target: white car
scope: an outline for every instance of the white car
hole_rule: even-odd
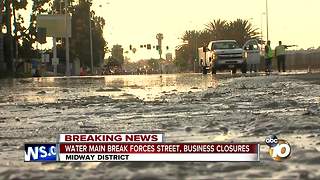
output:
[[[200,65],[202,69],[203,74],[207,74],[208,71],[211,70],[212,74],[216,74],[217,70],[222,70],[231,69],[232,73],[236,73],[237,69],[240,69],[242,73],[247,73],[247,65],[255,65],[256,68],[260,61],[260,51],[259,46],[257,40],[252,39],[246,42],[242,48],[239,46],[235,40],[227,40],[211,41],[208,46],[203,48],[199,48],[199,53]]]

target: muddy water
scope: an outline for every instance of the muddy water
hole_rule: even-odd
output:
[[[54,179],[74,178],[87,179],[171,179],[180,178],[184,179],[241,178],[255,179],[260,177],[269,178],[304,179],[320,179],[320,105],[320,85],[314,82],[320,75],[314,75],[311,82],[306,75],[234,77],[223,75],[214,77],[195,74],[182,74],[178,75],[119,76],[66,78],[45,78],[1,80],[0,97],[0,179],[35,179],[39,178]],[[61,163],[50,164],[23,163],[23,143],[30,142],[55,142],[57,134],[69,132],[86,133],[127,132],[153,132],[165,132],[167,141],[204,142],[225,141],[258,142],[262,143],[267,135],[275,134],[291,143],[293,150],[291,158],[283,163],[275,162],[266,155],[267,147],[262,145],[261,152],[261,162],[255,163],[202,163],[198,162],[182,163]]]

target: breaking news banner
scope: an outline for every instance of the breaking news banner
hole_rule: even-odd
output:
[[[72,143],[66,144],[64,143],[59,145],[59,161],[83,161],[87,162],[94,161],[259,161],[259,144],[247,144],[243,143],[235,144],[225,144],[203,143],[161,143],[157,144],[151,143],[136,143],[102,144],[95,143],[86,144],[88,143],[76,144]]]
[[[25,162],[35,162],[52,161],[57,161],[57,144],[51,143],[46,143],[48,144],[42,143],[43,144],[37,143],[39,144],[25,144],[25,152],[24,150],[25,156],[24,157]]]
[[[260,147],[259,143],[168,143],[164,142],[164,134],[60,134],[58,137],[58,143],[43,143],[25,144],[25,162],[58,161],[68,162],[69,161],[81,161],[85,162],[104,161],[200,161],[259,161],[260,151]]]
[[[59,143],[64,143],[64,142],[68,143],[75,142],[98,143],[113,142],[119,143],[120,142],[136,142],[134,143],[143,142],[158,143],[163,142],[164,138],[164,134],[60,134],[58,138]]]

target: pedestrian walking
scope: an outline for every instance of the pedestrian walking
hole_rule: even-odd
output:
[[[271,73],[272,65],[272,58],[273,56],[271,46],[271,41],[267,41],[267,45],[265,47],[265,61],[266,71],[265,69],[266,74],[270,74]]]

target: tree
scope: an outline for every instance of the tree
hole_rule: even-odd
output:
[[[124,60],[123,49],[121,45],[114,45],[111,52],[111,57],[117,61],[120,66],[122,66],[124,62]]]
[[[111,68],[112,67],[116,67],[114,66],[121,67],[122,66],[122,62],[120,61],[118,61],[120,60],[115,58],[111,56],[107,59],[107,61],[106,65]]]
[[[153,71],[158,71],[160,68],[161,60],[159,59],[155,59],[151,58],[151,59],[147,61],[148,65],[150,68],[151,69],[153,69]]]
[[[259,35],[258,28],[254,28],[252,24],[247,20],[238,19],[229,23],[227,33],[229,38],[232,39],[236,40],[241,46],[245,44],[244,43],[250,39],[255,38],[259,38]]]
[[[241,46],[248,40],[254,38],[258,38],[259,33],[257,28],[254,28],[252,24],[247,20],[238,19],[234,21],[229,22],[225,20],[218,19],[211,22],[205,25],[205,29],[200,31],[193,30],[185,32],[182,37],[183,40],[188,43],[179,47],[176,51],[176,56],[175,63],[180,69],[180,70],[184,71],[193,69],[193,61],[198,58],[198,48],[202,47],[207,46],[210,41],[232,39],[237,41]],[[196,62],[196,63],[198,67],[199,62]]]
[[[41,14],[50,12],[50,10],[49,6],[50,0],[35,0],[34,2],[33,0],[32,12],[30,16],[30,24],[28,29],[28,33],[24,35],[24,36],[28,42],[29,40],[29,42],[32,48],[32,44],[36,42],[37,41],[36,36],[37,38],[36,23],[36,18],[37,14]]]
[[[176,55],[175,64],[178,68],[179,67],[180,71],[189,71],[193,70],[193,64],[196,63],[196,67],[198,70],[198,61],[194,62],[198,57],[198,48],[205,46],[209,43],[211,38],[211,34],[208,30],[204,30],[200,31],[190,30],[192,31],[186,31],[182,37],[183,42],[184,41],[188,43],[184,45],[179,47],[176,51]]]
[[[219,20],[214,20],[213,22],[209,22],[206,26],[206,30],[210,33],[210,38],[214,40],[218,40],[225,39],[227,36],[228,26],[228,22],[225,20],[217,19]]]
[[[92,6],[91,0],[80,0],[79,4],[73,7],[72,26],[71,49],[72,49],[71,54],[72,58],[78,57],[80,60],[82,66],[86,66],[91,67],[90,46],[90,30],[89,23],[91,23],[92,34],[93,54],[93,58],[94,66],[99,65],[100,59],[104,57],[105,53],[107,50],[107,43],[103,37],[103,29],[105,25],[105,20],[101,17],[95,16],[95,11],[89,11],[91,4]]]
[[[206,30],[210,31],[211,36],[210,34],[212,40],[220,40],[231,39],[235,40],[241,45],[242,45],[248,40],[254,38],[258,38],[259,36],[258,28],[254,28],[252,24],[247,20],[238,19],[234,21],[226,22],[228,21],[217,19],[219,20],[214,20],[213,22],[209,22],[206,26]]]
[[[22,38],[26,30],[22,25],[24,22],[23,17],[19,14],[16,12],[22,9],[26,9],[28,2],[25,0],[16,0],[8,1],[10,0],[6,0],[1,2],[1,15],[3,20],[1,26],[1,27],[5,26],[7,31],[7,32],[4,37],[4,43],[3,45],[5,58],[7,65],[9,71],[15,70],[14,69],[12,58],[18,58],[14,52],[16,52],[17,48],[19,48],[19,43],[18,45],[19,40],[22,40]],[[13,22],[12,24],[12,20],[13,18]]]
[[[176,57],[174,61],[174,63],[179,69],[179,71],[186,71],[190,69],[191,68],[190,59],[191,61],[192,52],[188,46],[189,45],[185,45],[187,44],[181,46],[177,49],[176,50]]]
[[[17,34],[18,50],[18,52],[19,58],[23,58],[27,61],[32,58],[36,58],[40,57],[40,51],[34,48],[34,43],[36,43],[37,39],[36,40],[37,35],[36,28],[36,15],[40,13],[50,13],[51,2],[50,0],[34,0],[32,6],[32,11],[30,17],[30,22],[28,27],[23,26],[23,25],[25,21],[22,15],[18,13],[16,20],[15,26]],[[14,4],[17,10],[22,9],[26,9],[28,2],[27,0],[15,0]]]
[[[5,8],[6,12],[2,14],[4,20],[2,25],[9,24],[11,25],[6,28],[10,30],[13,28],[17,35],[17,39],[12,39],[12,33],[7,33],[4,44],[5,51],[5,57],[10,57],[11,53],[15,51],[14,47],[10,43],[14,44],[19,41],[18,46],[19,57],[24,59],[39,58],[40,56],[40,51],[36,49],[34,45],[37,41],[36,18],[37,14],[65,14],[65,6],[64,1],[58,0],[35,0],[31,1],[23,0],[6,0],[6,7],[13,7],[10,3],[14,4],[15,10],[26,9],[28,2],[32,2],[32,11],[30,15],[30,23],[27,27],[23,26],[24,22],[24,18],[19,12],[15,18],[14,28],[11,27],[12,13],[6,13],[8,12],[12,12],[13,9]],[[103,58],[107,49],[107,43],[103,37],[103,31],[105,24],[105,20],[101,17],[96,16],[94,11],[89,11],[90,7],[92,4],[92,0],[81,0],[77,1],[73,0],[69,0],[68,12],[72,14],[72,36],[70,46],[71,51],[70,54],[71,59],[78,57],[80,60],[82,65],[90,66],[90,50],[89,33],[89,23],[92,24],[93,57],[94,61],[94,65],[98,65]],[[65,47],[64,38],[57,38],[58,42],[62,42],[57,45],[57,52],[62,61],[65,56]],[[75,2],[79,2],[79,4],[71,5]],[[7,67],[12,67],[9,63]]]
[[[93,43],[93,52],[94,64],[95,66],[99,65],[100,61],[98,61],[102,58],[103,59],[105,55],[105,53],[108,49],[106,40],[103,37],[103,29],[105,25],[105,21],[104,18],[95,16],[93,18],[92,24],[93,22],[92,31],[93,37],[92,35]]]

